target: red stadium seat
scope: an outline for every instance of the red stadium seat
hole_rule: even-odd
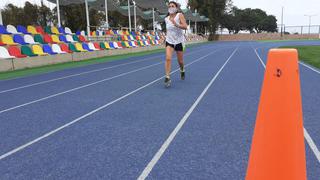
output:
[[[46,34],[41,26],[37,26],[36,29],[37,32],[43,35],[45,35]]]
[[[99,50],[104,50],[100,47],[99,43],[93,43],[95,48]]]
[[[80,35],[79,36],[79,40],[82,42],[88,42],[86,38],[84,36]]]
[[[54,43],[50,35],[46,34],[42,37],[44,38],[44,42],[46,43],[53,44]]]
[[[73,50],[72,52],[66,44],[60,44],[60,47],[62,51],[69,53],[73,53]]]
[[[17,58],[24,58],[28,56],[22,54],[20,49],[16,46],[10,46],[8,49],[8,51],[11,56],[15,56]]]

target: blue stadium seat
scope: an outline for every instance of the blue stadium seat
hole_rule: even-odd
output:
[[[94,50],[89,48],[88,44],[84,43],[82,43],[82,46],[84,50],[90,51],[94,51]]]
[[[54,55],[59,54],[55,52],[54,53],[50,45],[46,44],[44,44],[43,46],[43,50],[46,54],[47,53],[51,55]]]
[[[65,43],[69,43],[67,40],[65,35],[59,35],[59,40]]]
[[[26,43],[23,37],[17,34],[13,36],[13,38],[14,42],[19,44],[22,45],[27,45],[30,43]]]
[[[21,25],[18,25],[17,28],[18,32],[25,34],[32,34],[30,33],[29,33],[25,27]]]
[[[12,34],[8,32],[5,26],[1,25],[0,26],[0,34]]]
[[[65,29],[63,27],[59,27],[58,30],[60,34],[66,34]]]

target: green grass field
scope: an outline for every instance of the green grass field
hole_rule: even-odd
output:
[[[299,59],[304,62],[318,68],[320,68],[320,46],[287,46],[285,47],[280,47],[283,48],[293,48],[298,50],[299,54]]]

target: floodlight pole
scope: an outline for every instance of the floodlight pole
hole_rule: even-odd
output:
[[[128,0],[128,9],[129,23],[129,31],[131,31],[131,15],[130,4],[130,0]]]
[[[59,0],[56,0],[57,12],[58,22],[58,26],[61,27],[61,22],[60,9],[60,5]]]
[[[3,25],[2,12],[1,8],[0,11],[0,25]]]
[[[87,25],[87,31],[88,37],[92,36],[90,34],[90,24],[89,13],[88,0],[85,0],[86,15]]]
[[[308,33],[310,36],[311,32],[311,21],[312,17],[316,16],[318,15],[306,15],[304,16],[309,17],[309,31]]]
[[[152,11],[153,15],[153,31],[155,31],[155,9],[153,7]]]
[[[106,18],[105,16],[106,20],[106,23],[109,29],[108,13],[108,9],[107,0],[105,0],[105,12]]]
[[[281,37],[283,37],[283,19],[284,11],[284,7],[282,7],[281,21]]]
[[[136,9],[136,3],[137,2],[133,1],[134,7],[134,25],[135,33],[137,30],[137,22]]]

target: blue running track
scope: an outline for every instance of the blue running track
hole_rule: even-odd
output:
[[[164,70],[164,53],[160,53],[116,61],[10,80],[0,81],[0,179],[138,179],[215,179],[219,180],[244,179],[246,171],[254,126],[268,50],[282,45],[320,45],[320,41],[293,41],[277,43],[242,42],[222,42],[200,45],[188,49],[185,55],[186,73],[186,81],[180,80],[177,62],[173,59],[172,87],[168,89],[164,88],[163,80]],[[320,176],[320,110],[320,70],[301,63],[301,75],[307,160],[308,180],[318,180]]]

